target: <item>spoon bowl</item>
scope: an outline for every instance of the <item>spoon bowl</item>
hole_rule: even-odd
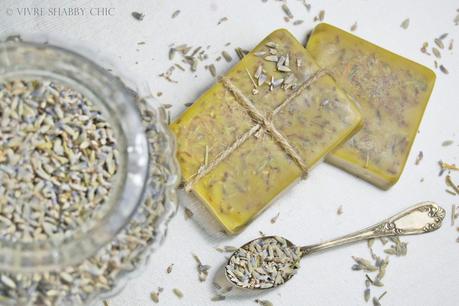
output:
[[[286,282],[295,274],[299,267],[299,262],[302,256],[301,248],[294,245],[291,241],[279,236],[264,236],[266,237],[257,238],[245,244],[232,254],[225,267],[225,273],[228,280],[238,287],[246,289],[270,289]]]

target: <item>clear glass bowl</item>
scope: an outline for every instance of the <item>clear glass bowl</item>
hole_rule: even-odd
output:
[[[0,43],[0,81],[15,79],[27,79],[50,80],[66,85],[82,93],[99,108],[113,129],[120,153],[120,163],[109,198],[103,208],[69,237],[29,242],[7,240],[0,236],[0,304],[9,305],[88,305],[117,292],[133,272],[146,261],[151,251],[156,248],[165,236],[168,222],[176,210],[175,188],[179,180],[179,172],[176,164],[174,140],[167,127],[163,109],[157,108],[151,99],[140,99],[117,78],[90,60],[68,50],[48,45],[18,42]]]

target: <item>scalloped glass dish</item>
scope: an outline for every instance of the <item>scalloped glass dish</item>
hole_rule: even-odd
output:
[[[146,263],[152,251],[158,248],[166,234],[168,222],[175,213],[177,207],[176,188],[179,181],[179,172],[175,157],[175,142],[167,127],[164,110],[157,107],[153,100],[139,98],[118,79],[92,61],[68,50],[48,45],[18,42],[0,43],[0,81],[19,79],[49,80],[65,84],[83,94],[101,109],[113,129],[113,134],[118,142],[121,160],[114,187],[108,196],[107,207],[95,213],[95,218],[84,222],[81,227],[68,237],[51,238],[41,241],[30,241],[12,240],[0,236],[0,305],[57,305],[61,306],[94,305],[104,299],[117,293],[142,265]]]

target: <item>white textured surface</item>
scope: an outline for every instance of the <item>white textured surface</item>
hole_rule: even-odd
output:
[[[210,279],[226,259],[213,248],[222,245],[239,245],[257,236],[259,230],[269,234],[280,234],[298,243],[312,243],[346,233],[371,224],[408,206],[424,200],[434,200],[448,210],[446,221],[440,230],[429,235],[408,237],[408,257],[394,258],[389,265],[384,281],[387,294],[381,302],[385,305],[457,305],[459,300],[459,244],[454,241],[459,234],[450,224],[451,204],[459,203],[459,199],[444,192],[444,177],[438,177],[437,161],[441,159],[459,164],[458,146],[459,142],[459,58],[455,50],[443,52],[442,62],[450,71],[448,77],[438,71],[436,86],[401,181],[388,192],[381,191],[327,164],[319,165],[308,179],[290,189],[242,233],[233,238],[221,239],[212,238],[192,220],[185,221],[182,208],[171,223],[168,236],[162,248],[155,253],[142,275],[130,282],[121,294],[109,300],[112,306],[132,306],[153,305],[148,294],[159,286],[166,288],[160,297],[160,305],[209,305],[212,294],[211,282],[199,283],[191,252],[197,253],[204,263],[212,265]],[[139,1],[28,1],[0,0],[0,37],[20,32],[24,37],[48,37],[50,41],[78,47],[77,51],[88,54],[107,67],[114,63],[140,87],[163,92],[160,102],[173,104],[172,112],[175,117],[184,109],[183,104],[194,100],[213,83],[209,74],[202,66],[195,75],[188,72],[174,74],[180,83],[170,84],[156,76],[169,67],[168,44],[212,45],[208,53],[214,58],[224,49],[231,51],[237,46],[249,49],[278,26],[289,28],[302,42],[313,25],[312,19],[322,9],[326,10],[325,21],[346,29],[358,20],[357,34],[388,49],[431,67],[434,59],[419,52],[423,41],[429,41],[445,32],[459,44],[459,27],[453,23],[458,3],[452,0],[393,1],[312,1],[312,10],[308,13],[299,1],[289,0],[289,5],[296,18],[306,20],[302,26],[284,23],[280,2],[272,0],[262,4],[261,0]],[[351,255],[368,256],[365,242],[306,258],[298,275],[285,286],[262,296],[277,305],[363,305],[363,273],[350,271]],[[114,17],[86,16],[18,16],[17,7],[114,7]],[[254,296],[229,299],[220,303],[224,305],[254,305]],[[142,22],[134,20],[130,15],[133,10],[147,14]],[[176,286],[184,292],[184,299],[178,300],[170,290]],[[424,151],[424,159],[418,167],[413,164],[420,149]],[[407,16],[412,20],[408,30],[401,29],[400,24]],[[220,73],[232,65],[222,61],[216,66]],[[454,146],[442,147],[441,142],[448,139],[455,140]],[[172,274],[165,274],[166,266],[175,263]],[[217,21],[225,15],[230,19],[217,27]],[[279,212],[280,216],[274,225],[268,221]],[[182,10],[176,19],[169,18],[176,9]],[[338,217],[336,211],[342,204],[344,213]],[[13,8],[13,16],[7,16],[7,8]],[[140,41],[146,41],[145,45],[136,45]],[[233,42],[230,47],[223,47],[228,42]]]

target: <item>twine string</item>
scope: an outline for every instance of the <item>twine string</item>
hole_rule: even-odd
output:
[[[250,138],[262,129],[268,133],[278,144],[282,149],[299,167],[303,173],[303,179],[308,175],[308,170],[305,162],[293,146],[289,143],[287,138],[278,131],[272,121],[273,116],[278,113],[288,104],[301,94],[309,86],[324,75],[328,73],[324,68],[316,72],[299,86],[294,92],[271,112],[265,116],[258,110],[250,99],[235,85],[229,79],[222,77],[220,80],[225,88],[234,96],[236,100],[247,112],[255,124],[253,127],[239,137],[223,151],[219,153],[215,159],[209,163],[201,166],[197,172],[185,186],[185,191],[190,191],[193,185],[216,167]]]

